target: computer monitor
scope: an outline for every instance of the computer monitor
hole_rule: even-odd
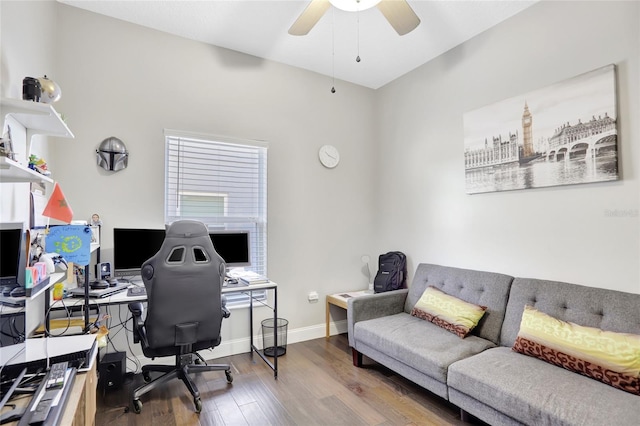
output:
[[[114,228],[113,232],[114,256],[114,265],[113,263],[114,275],[117,277],[136,276],[141,274],[141,267],[144,262],[156,254],[161,247],[165,237],[165,229],[159,229],[119,228]]]
[[[26,262],[25,232],[23,228],[23,223],[6,223],[0,223],[0,287],[8,286],[15,287],[19,285],[24,286],[24,272],[27,265]]]
[[[237,267],[251,266],[249,231],[210,231],[209,235],[216,251],[224,260],[228,268]]]

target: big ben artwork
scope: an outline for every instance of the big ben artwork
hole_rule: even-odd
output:
[[[463,117],[465,181],[466,193],[471,194],[618,180],[618,159],[616,66],[611,64],[544,87],[466,112]],[[533,127],[535,114],[535,132]]]
[[[528,105],[525,100],[525,104],[524,111],[522,116],[523,138],[523,155],[525,158],[533,155],[534,153],[533,147],[532,126],[532,116],[529,110]]]

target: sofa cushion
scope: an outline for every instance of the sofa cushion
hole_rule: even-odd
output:
[[[640,294],[635,294],[560,282],[523,278],[515,278],[512,284],[500,339],[500,346],[512,347],[519,331],[522,314],[525,305],[529,305],[558,319],[604,330],[623,333],[640,334]]]
[[[449,295],[434,287],[429,286],[411,311],[411,315],[431,322],[455,334],[459,337],[464,338],[475,328],[485,312],[486,307],[473,304]]]
[[[355,340],[378,350],[393,358],[442,382],[446,383],[447,369],[451,363],[480,352],[496,345],[490,341],[471,335],[462,340],[455,335],[433,324],[403,312],[401,313],[380,318],[357,322],[354,327]]]
[[[531,356],[592,378],[625,391],[640,395],[640,336],[626,333],[615,333],[559,320],[527,305],[524,310],[519,333],[513,348],[517,352]]]
[[[475,329],[473,334],[498,344],[500,337],[500,332],[505,313],[510,288],[513,277],[497,273],[464,269],[423,263],[418,265],[405,302],[404,311],[409,314],[428,286],[436,287],[446,293],[471,303],[487,307],[485,314]]]
[[[464,405],[457,395],[459,393],[491,407],[504,415],[524,424],[539,425],[628,425],[637,424],[637,420],[640,416],[640,398],[584,376],[577,374],[535,358],[520,354],[506,347],[499,347],[490,349],[472,357],[456,362],[450,366],[448,376],[450,401],[459,406]]]

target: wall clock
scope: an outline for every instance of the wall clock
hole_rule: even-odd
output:
[[[320,162],[327,168],[333,168],[337,166],[340,160],[340,156],[339,152],[335,146],[329,145],[325,145],[320,148],[318,153]]]

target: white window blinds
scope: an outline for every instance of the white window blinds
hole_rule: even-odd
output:
[[[226,138],[166,130],[165,134],[166,148],[165,181],[165,223],[181,219],[199,220],[207,225],[211,231],[248,231],[250,236],[251,267],[245,267],[267,277],[267,181],[267,151],[266,144],[260,142],[231,140]]]

